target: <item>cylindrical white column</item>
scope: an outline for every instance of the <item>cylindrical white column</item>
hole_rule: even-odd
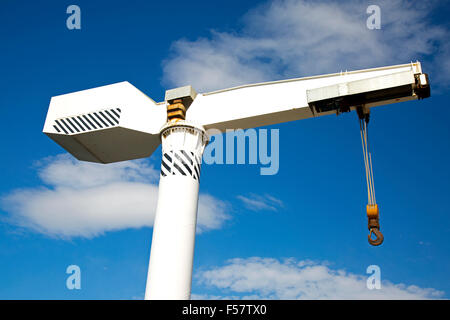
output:
[[[182,299],[190,299],[197,213],[201,158],[208,139],[203,128],[182,120],[175,122],[170,122],[161,129],[162,150],[162,160],[157,209],[154,223],[145,299],[157,300]]]

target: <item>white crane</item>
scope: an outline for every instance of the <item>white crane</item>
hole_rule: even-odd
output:
[[[367,209],[370,231],[379,236],[371,244],[378,245],[382,240],[378,222],[378,208],[375,202],[370,154],[367,149],[367,125],[370,107],[429,97],[430,93],[428,78],[422,71],[420,62],[408,64],[247,85],[205,93],[197,93],[189,86],[166,91],[165,101],[157,103],[126,81],[105,86],[52,97],[43,132],[79,160],[103,163],[109,163],[147,157],[162,143],[162,158],[157,209],[155,218],[145,299],[190,299],[201,160],[203,151],[209,139],[204,130],[215,128],[223,132],[227,129],[244,129],[356,110],[361,120],[361,129],[368,186],[369,201]]]

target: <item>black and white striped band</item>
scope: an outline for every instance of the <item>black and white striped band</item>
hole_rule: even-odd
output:
[[[195,180],[200,181],[200,169],[201,159],[192,152],[188,152],[184,150],[172,150],[167,152],[163,152],[161,168],[161,176],[165,177],[169,175],[176,175],[191,176]]]
[[[113,127],[118,126],[120,118],[121,112],[121,108],[112,108],[74,116],[56,119],[53,127],[57,133],[63,134],[72,134],[81,133],[89,131]]]

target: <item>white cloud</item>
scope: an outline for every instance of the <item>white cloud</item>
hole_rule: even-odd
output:
[[[319,263],[307,260],[301,261],[291,258],[281,261],[277,259],[256,257],[244,259],[239,258],[228,260],[226,265],[199,272],[196,276],[197,281],[201,284],[221,290],[225,295],[215,295],[195,294],[192,298],[199,299],[304,299],[432,299],[443,297],[444,292],[429,288],[423,288],[413,285],[395,284],[391,282],[382,280],[381,289],[369,290],[366,285],[368,275],[358,275],[349,273],[344,270],[332,270],[327,263]]]
[[[282,201],[268,194],[263,195],[263,196],[255,194],[251,194],[247,196],[238,195],[237,197],[244,205],[247,209],[254,211],[268,210],[269,211],[278,211],[279,208],[284,206]]]
[[[168,86],[179,86],[190,84],[200,91],[208,91],[248,83],[325,73],[403,63],[425,58],[428,62],[424,67],[426,72],[431,72],[433,80],[449,81],[448,72],[442,73],[442,68],[450,71],[448,60],[450,48],[447,44],[448,30],[442,26],[433,25],[429,16],[438,2],[434,1],[422,2],[413,2],[405,0],[388,0],[376,1],[381,9],[381,30],[369,30],[366,25],[366,21],[369,16],[366,12],[368,2],[359,0],[342,2],[334,2],[299,0],[286,0],[269,2],[250,11],[243,19],[244,28],[231,33],[212,31],[210,37],[190,41],[185,39],[174,42],[172,46],[172,56],[163,63],[164,72],[163,81]]]
[[[151,227],[153,223],[157,200],[157,180],[159,173],[145,160],[128,161],[105,165],[78,161],[67,155],[60,155],[42,160],[38,164],[38,174],[40,178],[47,186],[14,190],[1,198],[1,206],[8,214],[6,220],[17,225],[51,236],[64,238],[79,237],[95,237],[105,232],[130,228]],[[205,231],[220,228],[229,217],[226,213],[226,207],[224,203],[210,195],[201,194],[199,198],[198,225],[198,231]]]

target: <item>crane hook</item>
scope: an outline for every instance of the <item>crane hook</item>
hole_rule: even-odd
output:
[[[380,230],[376,228],[372,228],[371,230],[370,228],[370,232],[368,236],[368,240],[370,244],[374,246],[378,246],[382,244],[384,239],[384,237]],[[372,239],[371,234],[374,233],[376,237],[375,239]]]
[[[384,237],[380,230],[379,217],[379,211],[377,203],[372,205],[367,205],[366,210],[367,210],[368,224],[368,228],[370,232],[368,236],[368,240],[371,245],[376,246],[380,245],[383,243]],[[375,234],[376,238],[372,240],[372,233]]]

